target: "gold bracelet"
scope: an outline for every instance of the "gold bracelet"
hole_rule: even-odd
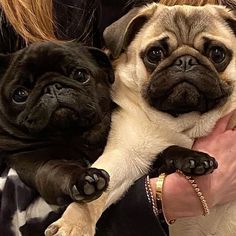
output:
[[[156,186],[156,191],[157,199],[158,197],[161,201],[162,199],[162,194],[163,186],[166,175],[164,173],[160,175],[159,175],[157,179]]]
[[[210,213],[210,211],[207,203],[202,193],[194,179],[190,176],[185,175],[182,171],[178,170],[176,172],[183,176],[191,185],[196,193],[201,203],[203,210],[203,214],[204,216]]]
[[[160,218],[160,220],[163,224],[165,222],[169,225],[174,223],[175,221],[175,219],[169,220],[167,220],[163,210],[162,197],[163,188],[164,182],[166,176],[164,173],[158,176],[160,177],[157,178],[156,187],[156,200],[157,204],[158,214]]]

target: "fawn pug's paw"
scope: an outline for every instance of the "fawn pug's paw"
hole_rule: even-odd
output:
[[[94,236],[95,234],[95,229],[96,223],[93,219],[94,213],[90,213],[90,212],[87,205],[85,204],[81,204],[73,203],[68,206],[68,207],[63,215],[60,219],[53,223],[46,229],[45,234],[47,236]]]
[[[90,226],[86,227],[82,227],[78,225],[71,224],[71,222],[64,221],[63,219],[59,219],[59,220],[50,225],[46,230],[45,233],[46,236],[94,236],[95,232],[95,226],[94,228]]]

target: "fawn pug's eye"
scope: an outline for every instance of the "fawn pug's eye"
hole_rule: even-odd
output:
[[[215,64],[219,64],[223,62],[225,60],[226,56],[226,54],[225,49],[219,46],[215,46],[211,47],[209,51],[208,56]]]
[[[151,47],[147,52],[146,56],[149,63],[156,64],[158,64],[164,57],[164,52],[162,48],[160,47]]]
[[[15,90],[12,96],[13,101],[18,104],[23,103],[25,103],[29,95],[28,90],[23,87],[19,87],[16,89]]]

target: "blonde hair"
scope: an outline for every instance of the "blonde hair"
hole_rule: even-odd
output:
[[[35,42],[48,40],[53,41],[57,41],[54,31],[53,10],[53,5],[52,0],[0,0],[0,5],[7,19],[13,27],[16,32],[22,36],[26,43],[31,43]]]

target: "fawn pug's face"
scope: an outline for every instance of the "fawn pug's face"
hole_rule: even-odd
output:
[[[0,80],[0,104],[1,122],[3,129],[7,129],[9,133],[17,133],[16,130],[26,133],[37,135],[43,132],[55,133],[67,130],[79,132],[88,130],[101,121],[110,111],[110,86],[114,79],[111,65],[106,55],[101,51],[97,49],[83,46],[73,43],[58,44],[47,42],[43,43],[34,44],[20,51],[8,56],[1,55],[1,71],[2,77]]]
[[[106,29],[104,36],[106,44],[112,56],[118,59],[116,63],[118,70],[125,70],[127,81],[123,82],[136,91],[139,91],[143,98],[151,107],[160,111],[168,113],[174,116],[194,111],[204,113],[223,105],[227,101],[233,90],[233,82],[236,78],[236,67],[235,63],[236,43],[235,32],[236,34],[236,27],[235,18],[231,10],[219,6],[207,5],[203,7],[183,6],[172,6],[170,7],[154,3],[145,7],[135,9]],[[122,66],[122,64],[126,65],[126,71]]]

